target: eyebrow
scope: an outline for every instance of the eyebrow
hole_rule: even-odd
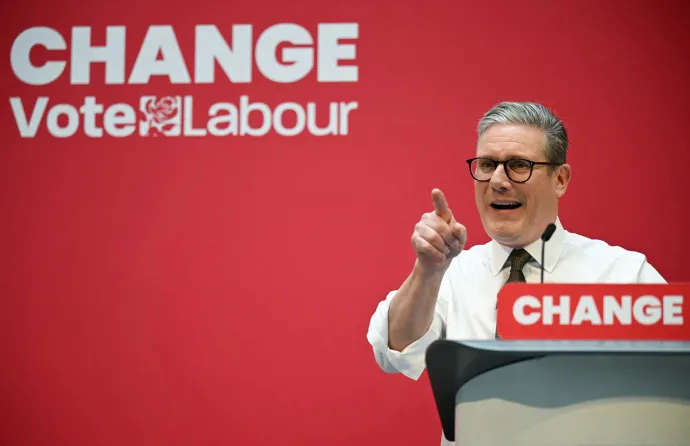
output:
[[[488,155],[484,155],[476,154],[478,155],[474,155],[478,158],[487,158],[500,161],[505,160],[516,158],[525,159],[530,160],[531,158],[529,156],[520,154],[514,154],[507,156],[503,158],[499,158]]]

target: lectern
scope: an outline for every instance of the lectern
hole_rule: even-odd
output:
[[[426,353],[427,370],[445,438],[459,446],[643,446],[690,446],[690,342],[558,341],[462,341],[438,340],[431,344]]]
[[[537,287],[520,284],[499,295],[498,327],[504,329],[508,339],[478,341],[445,339],[435,341],[426,350],[426,366],[444,437],[442,443],[461,446],[690,446],[690,341],[687,308],[683,299],[690,294],[688,284],[670,286],[628,285],[614,294],[615,287],[542,285]],[[603,335],[609,335],[614,339],[602,340]],[[587,311],[575,309],[587,306]]]

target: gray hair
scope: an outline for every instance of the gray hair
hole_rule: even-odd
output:
[[[544,106],[538,103],[526,102],[501,102],[486,113],[478,123],[478,134],[479,140],[493,124],[520,124],[543,130],[545,134],[545,142],[544,146],[545,154],[549,162],[563,165],[566,161],[566,156],[569,143],[566,130],[561,120],[556,117],[554,113]]]

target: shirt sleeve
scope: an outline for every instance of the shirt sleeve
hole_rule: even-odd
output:
[[[388,317],[390,304],[398,290],[389,292],[385,299],[379,303],[370,321],[367,335],[367,339],[373,348],[375,359],[380,368],[388,373],[400,373],[414,380],[418,380],[425,368],[425,355],[427,347],[435,340],[443,338],[446,332],[448,305],[448,300],[450,296],[450,289],[446,273],[441,284],[435,308],[434,317],[430,326],[425,334],[400,352],[390,349],[388,343]]]

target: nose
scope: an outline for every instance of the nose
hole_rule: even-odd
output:
[[[491,187],[495,190],[499,192],[504,192],[511,189],[512,187],[511,183],[505,171],[505,165],[498,165],[494,171],[491,177],[490,182]]]

